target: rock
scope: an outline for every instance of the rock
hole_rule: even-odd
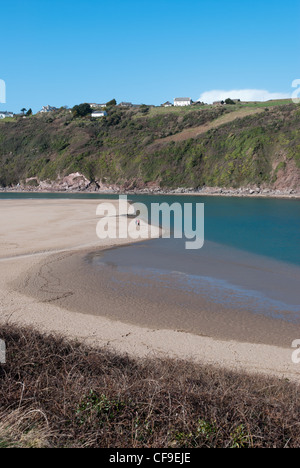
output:
[[[87,188],[90,184],[90,181],[83,175],[78,172],[77,173],[73,173],[63,178],[61,182],[58,182],[60,186],[66,189],[73,190],[83,190]]]

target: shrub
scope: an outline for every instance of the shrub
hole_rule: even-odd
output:
[[[83,104],[77,105],[73,107],[72,112],[74,117],[84,117],[91,114],[92,113],[92,109],[89,104],[85,103]]]

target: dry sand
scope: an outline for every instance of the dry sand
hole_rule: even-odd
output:
[[[190,359],[197,362],[251,372],[257,372],[274,375],[296,381],[300,378],[300,365],[293,364],[291,360],[292,350],[269,345],[246,343],[211,338],[173,330],[145,328],[100,316],[77,313],[57,305],[55,302],[23,294],[15,285],[21,280],[25,283],[29,271],[42,263],[46,271],[54,256],[66,256],[75,251],[83,251],[96,248],[105,248],[129,242],[125,239],[121,240],[109,239],[101,241],[96,237],[96,225],[99,219],[96,215],[96,208],[101,200],[1,200],[0,209],[0,318],[3,323],[8,321],[19,324],[30,325],[47,332],[57,332],[69,337],[77,338],[91,344],[106,346],[119,352],[125,352],[138,357],[167,356],[177,358]]]

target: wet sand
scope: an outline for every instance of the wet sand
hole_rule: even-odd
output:
[[[292,341],[300,337],[300,313],[292,312],[300,307],[273,300],[263,302],[263,296],[252,297],[256,292],[249,290],[249,296],[243,297],[243,290],[229,289],[223,290],[217,281],[210,282],[209,278],[192,276],[193,282],[180,271],[172,271],[131,266],[126,266],[125,257],[133,265],[144,264],[146,257],[142,254],[151,246],[149,256],[155,263],[155,246],[160,246],[159,241],[148,241],[137,245],[127,246],[107,251],[85,251],[51,256],[46,263],[42,261],[28,272],[25,278],[16,282],[16,287],[27,295],[48,303],[54,303],[63,308],[79,313],[103,317],[128,324],[155,329],[165,329],[223,340],[272,345],[290,349]],[[269,271],[270,278],[267,279],[266,266],[259,268],[249,267],[257,281],[272,281],[273,287],[279,287],[279,283],[287,273],[285,269],[281,274]],[[230,271],[235,265],[237,274],[248,276],[250,272],[237,257],[231,266],[225,254],[228,261],[226,269],[227,278],[235,275]],[[300,280],[300,270],[291,267],[290,274],[299,274],[294,278],[288,278],[286,282],[294,282],[293,291]],[[224,261],[220,254],[215,260],[214,268],[221,273],[222,265]],[[212,265],[211,252],[206,256],[207,266],[203,265],[204,271],[209,270],[208,264]],[[158,254],[162,263],[167,258],[161,250]],[[120,264],[113,261],[121,256]],[[274,263],[265,261],[269,268]],[[210,251],[218,247],[211,246]],[[279,295],[284,288],[283,283]]]
[[[300,374],[300,367],[291,363],[290,339],[300,338],[300,329],[297,324],[261,315],[251,315],[245,310],[231,310],[220,305],[214,309],[203,297],[197,300],[197,314],[193,307],[193,296],[178,291],[171,303],[173,293],[166,297],[164,287],[160,290],[153,279],[138,275],[134,278],[126,272],[108,268],[98,271],[89,264],[89,253],[119,245],[119,241],[113,240],[98,241],[95,232],[98,217],[94,214],[99,201],[58,200],[22,201],[3,201],[0,206],[1,219],[5,219],[0,228],[0,320],[35,326],[47,332],[56,332],[97,345],[108,346],[119,352],[127,352],[137,357],[166,356],[192,360],[240,370],[265,373],[286,377],[298,381]],[[136,290],[148,290],[147,294],[132,294],[132,290],[126,286],[126,281],[137,281]]]

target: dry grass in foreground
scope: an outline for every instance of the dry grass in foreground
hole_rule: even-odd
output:
[[[298,447],[300,443],[300,401],[298,391],[299,387],[286,381],[232,373],[179,361],[159,360],[139,361],[116,355],[101,349],[96,350],[56,336],[47,336],[30,329],[23,329],[11,326],[1,326],[0,337],[6,341],[8,352],[8,363],[0,367],[0,447],[68,447],[151,448],[234,447]]]

